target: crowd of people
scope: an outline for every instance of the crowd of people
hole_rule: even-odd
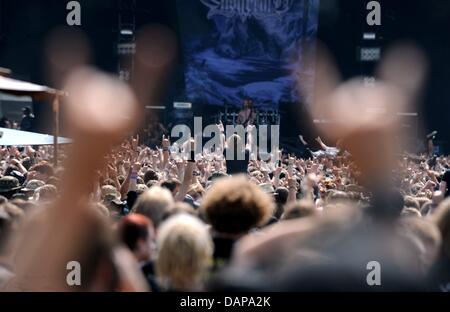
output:
[[[32,132],[36,130],[35,118],[31,111],[31,109],[27,107],[26,107],[22,109],[22,118],[20,122],[15,121],[10,119],[5,116],[3,116],[0,120],[0,128],[4,128],[20,130],[25,131]]]
[[[350,153],[338,147],[330,148],[319,138],[322,150],[304,158],[275,151],[265,160],[260,159],[255,151],[245,149],[243,160],[227,159],[225,150],[241,139],[234,134],[220,148],[195,155],[193,139],[175,150],[168,138],[164,137],[158,150],[139,144],[139,137],[133,137],[119,145],[107,156],[105,169],[96,173],[96,179],[90,187],[90,208],[95,216],[94,232],[81,234],[64,243],[75,246],[87,244],[72,257],[80,261],[82,269],[82,285],[76,290],[93,291],[133,290],[170,291],[251,290],[371,290],[367,281],[367,264],[376,261],[382,266],[382,290],[415,290],[450,291],[450,157],[406,154],[397,157],[396,168],[392,175],[396,188],[378,192],[359,183],[361,172]],[[8,291],[29,289],[31,276],[20,274],[24,253],[32,259],[29,236],[43,235],[36,227],[50,203],[58,199],[65,168],[53,165],[52,146],[1,148],[0,209],[0,289]],[[120,282],[121,262],[128,262],[127,278],[139,286],[126,288]],[[62,149],[59,161],[63,163],[69,152]]]

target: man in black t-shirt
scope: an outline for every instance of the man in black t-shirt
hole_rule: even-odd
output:
[[[441,185],[441,190],[445,195],[445,197],[450,197],[450,169],[448,169],[444,174],[442,178]]]
[[[239,160],[237,151],[235,151],[234,158],[229,160],[227,158],[226,163],[227,169],[227,173],[231,175],[242,174],[246,174],[248,169],[250,154],[249,150],[246,149],[244,152],[244,159],[240,160]],[[226,150],[225,148],[224,156],[226,157]]]
[[[245,142],[244,143],[238,135],[234,135],[229,138],[227,142],[227,146],[224,150],[224,156],[226,160],[227,172],[228,174],[233,175],[242,174],[246,174],[247,172],[250,159],[250,150],[244,146]]]
[[[30,108],[25,108],[21,111],[23,111],[23,118],[20,124],[20,130],[24,131],[33,132],[34,130],[35,118],[33,114],[31,112]]]

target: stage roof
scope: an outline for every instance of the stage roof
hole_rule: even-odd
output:
[[[13,95],[20,96],[30,96],[38,100],[52,99],[56,95],[65,95],[64,92],[44,86],[27,82],[22,81],[6,77],[0,75],[0,92]]]
[[[5,128],[0,128],[0,146],[25,146],[32,145],[30,146],[43,145],[54,145],[54,138],[52,135],[48,135],[35,133],[16,130]],[[58,137],[58,144],[68,144],[72,143],[72,140],[62,137]]]

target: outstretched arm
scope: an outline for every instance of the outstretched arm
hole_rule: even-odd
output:
[[[322,137],[318,137],[316,140],[319,144],[323,150],[326,150],[330,147],[325,144],[324,143],[321,138]]]
[[[255,128],[256,130],[255,126],[251,125],[250,124],[247,128],[247,132],[248,130],[246,149],[249,150],[251,155],[255,152],[253,146],[254,148],[254,139],[253,135]]]
[[[299,135],[299,138],[301,142],[304,146],[308,146],[308,144],[304,138],[303,135]]]
[[[191,158],[193,159],[189,159],[185,168],[184,173],[183,181],[179,191],[175,197],[176,202],[177,201],[183,201],[188,191],[192,181],[194,168],[195,168],[195,158]],[[191,145],[191,151],[195,151],[195,141],[192,139],[190,143]]]
[[[164,135],[163,134],[162,143],[163,158],[162,162],[163,168],[167,168],[166,167],[169,161],[170,154],[169,150],[170,144],[170,140]]]

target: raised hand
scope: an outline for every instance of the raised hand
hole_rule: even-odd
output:
[[[131,167],[131,162],[129,160],[125,160],[123,163],[123,166],[126,171],[129,171]]]
[[[33,157],[35,155],[36,151],[30,146],[26,146],[25,151],[26,155],[29,157]]]
[[[299,138],[302,144],[306,146],[308,145],[308,144],[305,140],[303,136],[304,135],[299,135]]]
[[[9,161],[11,165],[18,166],[22,163],[18,160],[13,158],[14,159],[10,159],[10,161]]]
[[[160,28],[147,29],[144,36],[138,36],[135,77],[132,78],[133,88],[113,77],[88,68],[77,68],[69,75],[65,89],[69,95],[65,104],[65,122],[74,141],[66,165],[61,187],[61,196],[45,210],[45,213],[25,237],[23,247],[15,265],[16,281],[27,290],[37,291],[50,290],[56,291],[69,290],[66,279],[68,261],[80,260],[86,266],[85,258],[100,264],[92,268],[93,272],[91,276],[96,285],[82,284],[85,290],[145,290],[145,281],[139,286],[130,276],[139,276],[138,270],[134,271],[124,265],[124,251],[117,257],[112,258],[118,250],[107,240],[108,234],[98,219],[92,214],[88,201],[99,170],[107,165],[106,155],[130,133],[134,132],[142,116],[143,104],[155,99],[165,72],[173,59],[173,54],[176,48],[169,31]],[[109,272],[118,272],[117,281],[113,286],[106,286],[112,277]],[[101,246],[103,251],[98,251],[97,244]]]
[[[133,151],[137,151],[138,150],[139,142],[139,134],[137,134],[135,138],[134,136],[131,141],[131,147]]]
[[[360,176],[365,180],[359,182],[365,184],[373,184],[389,175],[395,163],[395,151],[398,146],[398,142],[395,138],[400,135],[398,113],[415,110],[411,106],[423,80],[426,69],[426,63],[422,53],[415,48],[402,46],[387,52],[377,71],[377,83],[368,88],[360,78],[341,83],[338,70],[325,49],[319,49],[315,59],[317,83],[314,90],[303,89],[307,98],[314,99],[314,103],[311,103],[313,118],[327,119],[335,121],[331,123],[318,125],[319,131],[336,140],[341,139],[343,144],[352,155],[364,174]],[[318,137],[317,142],[322,145],[323,141]],[[407,71],[408,75],[398,75]],[[300,79],[299,86],[303,87]]]
[[[197,168],[202,172],[206,171],[205,170],[205,164],[203,160],[199,160],[198,162],[197,160]]]
[[[140,169],[141,171],[142,165],[138,162],[137,162],[133,164],[132,168],[133,172],[138,173],[139,173]]]
[[[2,158],[6,158],[5,157],[8,153],[8,149],[6,148],[2,148],[4,149],[0,149],[0,155]]]
[[[274,175],[278,177],[280,176],[283,170],[284,169],[280,166],[277,166],[274,171]]]
[[[118,172],[117,168],[112,165],[108,165],[107,169],[108,171],[108,176],[113,179],[117,178],[118,174]]]
[[[219,131],[223,133],[224,131],[224,126],[222,122],[223,121],[219,121],[219,123],[217,125],[219,129]]]
[[[170,146],[170,142],[169,138],[164,135],[163,134],[162,141],[162,148],[164,149],[168,149]]]
[[[18,147],[12,146],[9,149],[9,154],[14,157],[20,157],[20,153],[17,148]]]

